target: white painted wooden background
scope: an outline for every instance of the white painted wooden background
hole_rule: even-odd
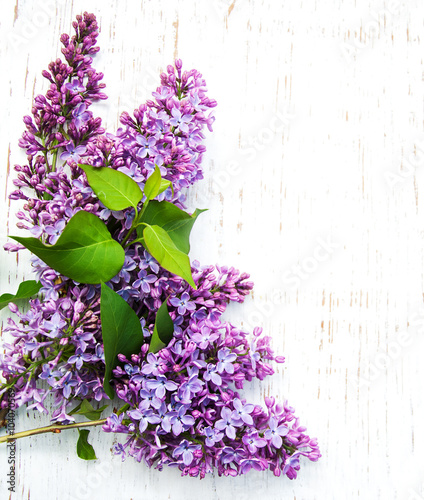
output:
[[[206,78],[211,96],[218,101],[214,132],[206,136],[205,179],[190,192],[190,207],[211,208],[194,229],[192,256],[203,262],[233,265],[252,274],[256,291],[245,305],[231,307],[227,317],[244,326],[262,325],[273,338],[274,347],[287,358],[272,378],[247,388],[246,396],[259,403],[267,393],[289,400],[312,436],[318,437],[323,457],[318,463],[303,462],[297,481],[274,477],[269,473],[253,473],[241,478],[182,479],[177,470],[154,471],[130,459],[123,463],[110,452],[113,436],[92,430],[99,461],[87,463],[75,457],[76,430],[18,441],[18,489],[11,499],[212,500],[285,499],[308,500],[424,499],[424,367],[423,314],[424,157],[423,104],[424,4],[419,0],[396,2],[373,0],[274,1],[270,0],[177,0],[135,1],[1,0],[0,39],[1,85],[0,155],[1,245],[14,233],[16,203],[10,205],[6,194],[12,190],[13,165],[23,160],[17,144],[23,129],[22,116],[29,113],[33,96],[47,89],[40,72],[59,52],[59,34],[69,31],[74,16],[86,9],[97,14],[101,30],[96,68],[104,72],[110,99],[97,107],[109,130],[116,129],[119,112],[138,106],[157,85],[156,75],[178,56],[187,68],[196,67]],[[1,292],[14,291],[22,276],[30,277],[29,254],[11,255],[1,253]],[[46,420],[20,409],[16,427],[21,430],[46,424]],[[8,498],[6,487],[7,450],[0,448],[0,498]]]

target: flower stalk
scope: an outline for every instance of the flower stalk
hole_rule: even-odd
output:
[[[64,430],[86,427],[90,427],[102,425],[106,422],[107,419],[100,419],[98,420],[81,422],[79,423],[65,424],[67,425],[60,424],[52,425],[29,430],[3,436],[0,437],[0,443],[4,443],[9,442],[22,438],[51,432],[59,434]]]

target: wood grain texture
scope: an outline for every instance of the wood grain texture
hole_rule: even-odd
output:
[[[211,476],[201,481],[180,477],[177,470],[154,471],[129,459],[123,463],[110,453],[113,436],[92,432],[99,462],[86,463],[75,457],[76,430],[57,436],[44,435],[18,442],[18,489],[11,499],[66,499],[245,500],[259,498],[309,500],[424,499],[423,286],[424,184],[423,81],[424,5],[418,0],[402,2],[330,0],[324,2],[255,0],[192,0],[120,1],[10,0],[2,3],[0,40],[1,90],[0,156],[1,244],[16,231],[16,201],[11,206],[6,194],[12,190],[13,165],[24,160],[17,144],[34,95],[47,91],[40,71],[59,54],[59,35],[68,31],[75,15],[87,9],[97,14],[101,30],[96,68],[104,72],[109,100],[96,107],[110,131],[117,127],[119,112],[136,108],[156,88],[160,71],[179,56],[187,68],[197,67],[207,79],[210,95],[218,101],[214,131],[206,137],[205,179],[189,192],[189,207],[210,208],[193,232],[192,257],[202,262],[232,265],[250,273],[257,286],[246,304],[229,308],[227,318],[251,328],[258,323],[273,337],[273,346],[287,358],[273,377],[246,389],[247,398],[260,402],[265,394],[278,394],[280,401],[287,398],[312,436],[318,436],[323,456],[317,464],[304,462],[296,482],[259,473],[233,479]],[[31,276],[29,254],[1,256],[1,292],[14,290],[23,276]],[[46,425],[43,417],[20,410],[17,415],[17,430]],[[7,452],[0,449],[0,471],[6,470]],[[6,476],[0,473],[1,498],[6,498]]]

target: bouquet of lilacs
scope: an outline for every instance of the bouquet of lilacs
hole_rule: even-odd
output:
[[[43,75],[50,83],[46,96],[36,96],[31,115],[24,118],[26,129],[19,144],[27,153],[27,164],[14,167],[18,173],[11,199],[23,201],[23,209],[17,212],[18,227],[29,232],[28,237],[17,237],[5,246],[8,251],[31,250],[36,280],[22,282],[16,294],[1,295],[1,307],[7,304],[18,320],[9,319],[5,331],[9,340],[0,359],[2,411],[23,406],[50,415],[51,426],[0,437],[0,443],[42,432],[57,432],[69,428],[79,428],[78,455],[86,460],[96,458],[85,427],[101,424],[104,431],[125,434],[124,443],[115,445],[115,452],[124,458],[129,455],[161,470],[164,464],[178,467],[184,475],[203,477],[209,472],[233,476],[255,470],[271,469],[274,474],[296,478],[302,455],[315,462],[320,456],[317,441],[308,437],[289,404],[276,403],[273,397],[265,397],[265,407],[248,403],[240,392],[246,381],[274,374],[270,362],[284,363],[284,357],[274,355],[268,337],[257,327],[250,335],[221,318],[229,302],[242,302],[253,286],[248,275],[228,267],[202,266],[188,257],[190,232],[202,209],[191,214],[185,211],[185,189],[202,178],[201,162],[205,127],[212,131],[214,100],[208,98],[204,79],[197,70],[183,71],[180,59],[163,74],[151,99],[134,111],[133,117],[124,112],[121,117],[122,127],[114,134],[104,132],[100,118],[93,116],[92,103],[105,98],[101,74],[92,67],[92,57],[97,51],[98,26],[94,15],[85,13],[74,22],[74,36],[61,35],[63,60],[53,61]],[[30,298],[26,312],[21,312],[15,303]],[[106,403],[120,401],[119,410]],[[89,419],[75,422],[77,416]]]

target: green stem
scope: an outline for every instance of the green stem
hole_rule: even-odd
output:
[[[55,172],[56,170],[56,166],[57,160],[58,150],[57,148],[53,154],[53,157],[52,170],[50,171]]]
[[[0,437],[0,443],[10,442],[20,438],[51,432],[55,433],[59,433],[63,430],[66,430],[76,428],[103,425],[107,419],[99,419],[101,420],[89,421],[64,425],[59,424],[53,425],[48,426],[21,432]]]
[[[135,208],[135,216],[131,226],[128,232],[121,243],[122,246],[124,247],[132,233],[139,224],[139,222],[145,211],[148,205],[149,201],[150,200],[146,200],[139,214],[137,211],[137,208]]]

